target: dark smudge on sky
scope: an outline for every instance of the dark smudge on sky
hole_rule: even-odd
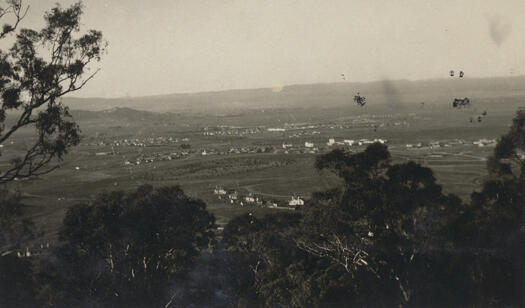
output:
[[[391,81],[387,79],[382,79],[381,83],[386,104],[391,107],[391,108],[400,112],[405,108],[403,103],[403,99],[401,94],[392,81]]]
[[[501,16],[490,16],[488,18],[490,35],[493,41],[499,46],[503,43],[510,33],[512,28],[510,23]]]

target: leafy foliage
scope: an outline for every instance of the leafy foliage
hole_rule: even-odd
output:
[[[511,127],[508,133],[500,138],[493,155],[489,161],[488,167],[491,173],[496,176],[503,177],[503,176],[518,179],[525,180],[525,110],[519,110],[514,119]]]
[[[33,222],[29,219],[23,217],[25,210],[25,206],[21,201],[20,193],[12,193],[4,189],[0,191],[0,247],[2,247],[1,253],[2,255],[11,253],[15,249],[20,248],[21,244],[33,238],[34,234],[33,227]]]
[[[525,186],[525,112],[519,111],[507,135],[501,137],[487,166],[490,174],[479,191],[473,192],[469,203],[462,202],[457,196],[444,194],[431,169],[412,162],[393,164],[387,146],[377,143],[370,145],[361,154],[335,150],[316,159],[316,168],[329,170],[341,178],[343,184],[336,189],[313,193],[312,198],[296,212],[280,212],[260,218],[248,214],[232,219],[225,228],[220,242],[215,246],[215,220],[201,200],[190,198],[177,186],[157,188],[142,186],[131,192],[118,191],[99,195],[93,202],[76,205],[68,209],[59,233],[60,244],[52,253],[40,255],[39,259],[19,258],[13,252],[32,237],[31,222],[23,219],[23,206],[18,195],[0,191],[0,306],[97,307],[337,307],[360,306],[387,307],[446,307],[525,306],[525,227],[524,222]],[[79,128],[69,117],[69,110],[59,102],[62,96],[82,88],[97,73],[88,71],[91,64],[100,60],[106,47],[100,32],[91,30],[80,36],[81,3],[64,9],[58,5],[45,15],[45,26],[41,31],[17,28],[27,11],[20,0],[7,0],[5,8],[0,8],[0,17],[13,16],[15,21],[0,28],[0,39],[16,33],[13,47],[0,53],[0,144],[9,141],[22,127],[36,128],[35,143],[0,174],[0,183],[50,172],[71,146],[79,143]],[[366,100],[358,94],[356,102],[363,106]]]
[[[190,198],[178,187],[166,187],[155,189],[150,186],[141,186],[134,193],[114,192],[100,195],[93,203],[76,205],[69,209],[64,220],[64,225],[60,233],[60,238],[63,244],[56,252],[56,260],[50,263],[45,277],[53,286],[57,292],[58,301],[52,303],[66,306],[77,305],[85,301],[94,301],[101,306],[116,306],[137,307],[166,304],[171,296],[167,287],[172,280],[185,276],[191,269],[201,250],[207,248],[213,239],[214,219],[205,209],[205,204],[201,201]]]
[[[12,139],[22,128],[30,127],[36,130],[35,139],[22,156],[12,159],[11,165],[0,173],[0,184],[19,178],[45,174],[57,168],[53,161],[60,161],[70,147],[79,143],[79,126],[72,120],[68,108],[61,103],[60,98],[67,94],[81,89],[96,73],[89,72],[91,63],[100,61],[106,47],[101,32],[92,30],[80,36],[80,18],[82,14],[82,4],[77,3],[68,8],[63,8],[58,5],[45,15],[46,26],[40,31],[29,29],[16,29],[26,12],[20,0],[8,0],[6,9],[0,9],[0,17],[14,15],[16,19],[15,25],[6,25],[0,33],[0,39],[11,33],[16,33],[16,40],[9,50],[0,50],[0,95],[1,99],[0,118],[0,144]]]
[[[25,258],[17,257],[21,250],[23,252],[22,246],[34,237],[34,227],[33,222],[29,219],[24,217],[26,207],[21,201],[20,193],[12,193],[3,188],[0,192],[0,307],[37,307],[36,295],[37,285],[35,278],[35,272],[33,264]]]
[[[36,293],[37,287],[34,273],[33,264],[27,259],[17,257],[14,253],[8,255],[0,256],[0,307],[38,307],[38,303]]]
[[[481,191],[472,193],[472,202],[466,205],[457,196],[444,194],[430,169],[411,162],[392,165],[387,147],[378,143],[370,145],[364,152],[355,154],[337,150],[318,157],[315,167],[332,171],[344,181],[341,188],[316,193],[293,218],[278,214],[259,219],[247,215],[232,220],[225,229],[223,241],[231,261],[235,263],[228,275],[237,278],[237,300],[249,297],[266,306],[291,307],[318,306],[415,306],[521,306],[524,302],[524,234],[523,230],[524,182],[518,168],[507,159],[519,159],[523,122],[519,113],[508,135],[502,137],[489,164],[498,170],[484,184]]]
[[[524,261],[525,251],[525,219],[524,215],[525,199],[525,162],[523,154],[525,150],[525,112],[521,110],[517,112],[509,132],[500,139],[494,151],[494,155],[488,159],[488,167],[491,176],[483,183],[482,189],[478,192],[472,192],[471,203],[451,226],[450,233],[455,235],[454,243],[457,249],[464,251],[470,251],[470,254],[464,254],[462,275],[456,277],[463,277],[460,287],[469,290],[470,300],[477,305],[502,305],[523,306],[525,302],[525,265]]]

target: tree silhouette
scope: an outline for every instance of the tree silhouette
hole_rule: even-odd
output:
[[[38,307],[37,295],[36,294],[37,290],[32,261],[25,258],[20,258],[13,254],[0,256],[0,307]]]
[[[88,302],[96,302],[99,306],[125,307],[164,306],[171,298],[171,282],[186,275],[191,269],[201,250],[206,248],[210,245],[214,235],[214,217],[205,210],[205,205],[202,201],[190,198],[178,187],[166,187],[155,189],[150,186],[142,186],[132,193],[116,192],[101,194],[92,204],[79,204],[68,209],[60,235],[61,245],[56,252],[56,261],[47,264],[47,282],[55,289],[60,305],[73,306]]]
[[[25,213],[25,206],[21,201],[20,193],[10,193],[3,188],[0,192],[0,255],[5,255],[13,253],[19,248],[21,244],[33,238],[33,224],[31,220],[23,217]]]
[[[525,161],[524,157],[525,143],[525,111],[519,110],[516,115],[508,133],[502,136],[497,144],[493,154],[488,160],[489,177],[485,180],[480,191],[471,193],[471,203],[451,226],[450,234],[454,234],[454,244],[457,249],[466,252],[462,255],[461,262],[462,268],[461,275],[457,275],[457,286],[465,290],[471,303],[475,305],[520,306],[525,305],[525,265],[524,261],[525,251],[525,220],[524,212],[525,202]]]
[[[0,183],[10,182],[15,179],[45,174],[57,168],[56,160],[60,161],[69,148],[79,143],[79,127],[71,118],[68,108],[59,100],[65,95],[81,89],[98,71],[90,72],[90,64],[99,61],[106,48],[101,32],[92,30],[80,35],[80,18],[82,14],[82,6],[79,2],[66,9],[58,5],[45,14],[45,27],[39,31],[28,29],[17,30],[28,9],[23,5],[22,0],[8,0],[6,8],[0,10],[0,18],[14,17],[14,23],[4,25],[0,35],[0,39],[16,33],[15,43],[9,50],[0,50],[0,95],[1,99],[0,120],[0,145],[16,138],[16,133],[25,128],[34,128],[36,132],[31,144],[24,153],[13,157],[10,166],[0,172]]]
[[[287,218],[284,214],[270,215],[262,219],[249,216],[244,216],[234,219],[225,227],[223,241],[229,249],[230,256],[238,265],[231,274],[250,286],[243,295],[252,294],[268,306],[312,307],[335,306],[421,306],[453,304],[460,296],[443,286],[456,263],[449,264],[450,258],[447,253],[449,224],[457,218],[464,206],[459,198],[453,195],[445,195],[430,169],[411,162],[392,165],[387,147],[378,142],[367,147],[363,152],[355,154],[338,150],[319,156],[316,161],[316,168],[331,170],[343,179],[343,184],[340,188],[314,194],[299,212]]]
[[[3,188],[0,192],[0,307],[36,307],[37,303],[36,299],[37,287],[35,276],[34,266],[28,258],[22,258],[18,256],[20,252],[25,253],[22,246],[34,237],[33,226],[33,222],[29,219],[22,217],[25,213],[25,205],[21,202],[20,194],[16,193],[10,193]]]

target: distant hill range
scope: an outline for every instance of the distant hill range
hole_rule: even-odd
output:
[[[439,105],[450,104],[454,98],[469,97],[472,101],[502,97],[525,97],[525,75],[516,77],[484,78],[463,78],[451,77],[447,79],[435,79],[414,81],[404,80],[386,80],[363,83],[353,83],[349,82],[314,84],[292,85],[274,89],[270,88],[235,90],[180,94],[173,94],[143,97],[123,98],[64,98],[64,102],[72,109],[76,110],[116,112],[132,119],[136,117],[141,118],[149,115],[138,111],[185,113],[234,112],[257,109],[310,108],[325,108],[340,107],[350,104],[354,104],[353,97],[358,91],[367,98],[367,105],[389,107],[394,110],[421,103]]]
[[[71,106],[73,110],[71,112],[75,119],[80,120],[90,120],[95,119],[99,120],[108,119],[116,119],[125,120],[130,122],[143,121],[152,121],[161,120],[165,116],[156,112],[152,112],[143,110],[138,110],[126,107],[115,107],[99,111],[91,110],[75,109],[75,106]]]

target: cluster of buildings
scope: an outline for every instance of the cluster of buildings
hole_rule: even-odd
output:
[[[133,139],[125,139],[117,140],[113,141],[112,145],[117,146],[136,146],[140,147],[160,145],[167,145],[180,142],[178,138],[161,136],[159,137],[151,137],[140,139],[137,138]],[[190,140],[188,138],[182,138],[181,141],[185,142]]]
[[[124,165],[134,165],[132,164],[138,165],[148,163],[152,163],[158,161],[168,161],[177,159],[181,159],[193,153],[190,149],[189,151],[174,152],[166,153],[158,153],[142,154],[137,157],[133,162],[128,160],[124,162]]]
[[[248,146],[230,147],[228,150],[222,151],[215,149],[202,149],[200,153],[202,156],[217,155],[240,154],[244,154],[267,153],[273,153],[276,151],[275,147],[268,145],[262,145],[260,146]]]
[[[433,142],[425,143],[420,142],[413,144],[406,144],[406,148],[410,150],[411,149],[435,149],[445,147],[451,147],[451,144],[446,142],[438,141],[431,141]]]
[[[292,153],[299,153],[303,154],[305,153],[316,154],[321,151],[325,150],[324,145],[320,147],[313,142],[305,141],[304,145],[297,146],[290,143],[283,143],[282,148],[285,154]],[[334,138],[329,138],[326,146],[330,147],[343,146],[361,146],[370,144],[378,142],[384,144],[388,142],[386,139],[377,138],[375,139],[360,139],[356,140],[350,139],[346,139],[338,141]]]
[[[386,139],[376,138],[372,140],[368,139],[361,139],[357,140],[349,139],[345,139],[341,141],[336,141],[335,138],[330,138],[327,143],[328,146],[359,146],[371,144],[378,142],[378,143],[385,144],[388,142]]]
[[[302,131],[294,133],[288,136],[290,138],[299,138],[305,136],[311,136],[320,135],[321,133],[321,132],[314,130],[312,131]]]
[[[472,143],[466,141],[462,139],[458,139],[445,141],[438,141],[426,142],[410,143],[405,146],[408,150],[415,149],[437,149],[445,147],[449,147],[463,145],[471,144],[480,147],[494,146],[498,143],[496,139],[489,139],[483,138],[476,141],[472,141]]]
[[[287,143],[283,143],[282,146],[282,150],[284,154],[288,154],[292,153],[299,154],[306,154],[304,153],[312,154],[316,154],[320,152],[320,149],[312,142],[307,141],[302,145],[294,146],[293,144]]]
[[[203,133],[204,136],[244,136],[248,135],[261,133],[264,131],[264,127],[259,126],[255,127],[245,127],[223,126],[222,125],[215,127],[205,127]]]
[[[140,147],[153,146],[174,144],[180,142],[178,141],[186,142],[190,140],[189,138],[182,138],[182,139],[164,136],[157,137],[150,137],[139,139],[140,138],[120,139],[109,141],[99,141],[88,143],[88,145],[93,146],[114,146],[119,147],[123,146]]]
[[[220,186],[216,186],[213,192],[214,195],[216,195],[218,199],[230,205],[234,206],[238,206],[242,207],[251,206],[281,209],[294,209],[300,206],[304,205],[304,201],[301,197],[296,195],[292,196],[290,200],[286,201],[265,199],[261,196],[251,193],[244,195],[239,194],[236,190],[229,190],[224,188]]]

